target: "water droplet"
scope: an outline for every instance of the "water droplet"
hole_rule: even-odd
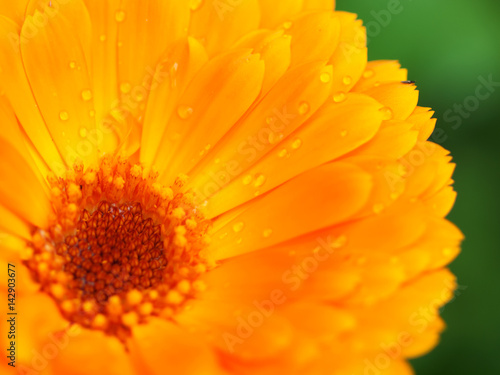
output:
[[[135,90],[138,91],[133,94],[135,100],[140,103],[141,101],[142,103],[145,99],[145,93],[141,90]]]
[[[348,131],[347,130],[343,130],[342,132],[341,130],[341,134],[340,132],[341,137],[346,137],[348,133]]]
[[[191,10],[194,11],[195,11],[200,8],[203,2],[203,0],[190,0],[189,5]]]
[[[180,118],[185,120],[189,118],[193,113],[193,108],[183,105],[178,108],[178,111],[177,111]]]
[[[262,175],[258,175],[254,183],[254,186],[257,187],[261,187],[266,182],[266,178],[265,176],[261,174]]]
[[[220,163],[220,159],[218,158],[214,160],[215,165],[216,164],[219,164]]]
[[[343,247],[347,242],[347,238],[345,235],[341,235],[335,239],[330,243],[330,247],[334,249],[337,249]]]
[[[117,22],[123,22],[125,20],[126,14],[124,11],[120,10],[115,13],[115,18]]]
[[[349,86],[347,85],[351,85],[352,81],[352,78],[349,76],[345,76],[343,79],[343,81],[344,85]]]
[[[87,134],[87,129],[85,128],[81,128],[79,132],[79,133],[82,138],[86,138]]]
[[[131,87],[130,83],[123,83],[121,84],[120,85],[120,91],[124,94],[126,94],[130,92],[131,91]]]
[[[344,102],[346,98],[346,94],[343,92],[337,92],[333,97],[334,102],[339,103]]]
[[[99,39],[101,42],[105,42],[107,38],[106,35],[102,34],[104,35],[101,35]]]
[[[242,222],[238,222],[233,225],[233,229],[235,233],[238,233],[242,231],[244,227],[244,223]]]
[[[222,240],[223,239],[227,237],[228,235],[228,233],[226,232],[222,234],[221,234],[219,238]]]
[[[241,244],[243,240],[244,239],[240,238],[236,241],[237,244]]]
[[[375,74],[373,70],[368,70],[363,73],[363,77],[367,79],[368,78],[370,78],[374,76]]]
[[[393,118],[393,114],[392,110],[388,107],[385,107],[379,110],[383,113],[383,120],[391,120]]]
[[[322,73],[320,77],[321,82],[325,83],[329,83],[331,79],[331,75],[330,74],[325,72],[326,73]]]
[[[244,177],[243,182],[244,185],[249,185],[252,181],[253,179],[251,175],[248,175]]]
[[[299,113],[299,114],[304,115],[309,112],[310,108],[310,105],[306,102],[301,102],[298,109]]]
[[[288,30],[292,28],[293,24],[291,21],[287,21],[283,23],[283,28],[286,30]]]
[[[266,123],[267,125],[271,125],[274,124],[275,120],[275,118],[273,117],[267,117],[266,119]]]
[[[382,204],[375,204],[373,207],[373,212],[376,214],[380,214],[385,208],[386,207]]]
[[[72,61],[69,63],[69,67],[72,69],[75,69],[76,67],[76,62]]]
[[[89,112],[89,116],[91,117],[95,117],[95,111],[94,110],[90,110]]]
[[[68,112],[64,111],[62,111],[59,116],[62,121],[67,121],[69,119],[69,115]]]
[[[123,45],[123,41],[122,43],[121,41],[117,43],[118,48],[119,47],[122,47]]]
[[[300,148],[302,144],[302,141],[300,139],[296,139],[292,144],[292,148],[295,149],[295,150]]]
[[[92,98],[92,94],[91,90],[87,90],[89,89],[82,91],[82,93],[81,95],[83,100],[86,101],[90,101]]]
[[[273,233],[272,229],[267,229],[263,231],[263,237],[265,238],[269,238],[272,234]]]
[[[381,84],[381,82],[378,82],[378,81],[374,83],[374,87],[379,87]]]
[[[287,155],[287,151],[288,150],[284,149],[282,150],[278,153],[278,155],[281,159],[282,158],[286,156]]]

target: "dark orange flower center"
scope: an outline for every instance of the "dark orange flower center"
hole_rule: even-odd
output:
[[[191,299],[206,287],[199,277],[211,267],[206,260],[203,251],[207,242],[206,233],[210,225],[194,204],[194,195],[180,192],[187,177],[180,176],[171,187],[164,187],[157,182],[158,174],[154,171],[146,171],[138,164],[133,165],[125,160],[108,157],[101,160],[100,168],[84,170],[78,165],[63,178],[49,177],[54,213],[48,228],[36,228],[25,263],[43,291],[51,295],[68,321],[90,328],[102,330],[123,340],[129,336],[134,325],[145,323],[151,315],[170,318]]]

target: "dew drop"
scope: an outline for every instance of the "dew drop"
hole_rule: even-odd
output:
[[[228,235],[228,233],[226,232],[222,234],[221,234],[219,238],[222,240],[223,239],[227,237]]]
[[[320,75],[320,78],[321,82],[325,83],[329,83],[331,80],[331,76],[330,74],[325,72]]]
[[[267,125],[271,125],[274,124],[275,120],[275,118],[273,117],[267,117],[266,119],[266,123]]]
[[[69,115],[68,112],[64,111],[62,111],[59,116],[62,121],[67,121],[69,119]]]
[[[286,30],[288,30],[292,28],[293,24],[291,21],[287,21],[283,23],[283,28]]]
[[[107,38],[106,35],[102,34],[104,35],[101,35],[99,39],[101,42],[105,42]]]
[[[82,138],[86,138],[87,136],[87,129],[85,128],[81,128],[79,132],[79,134]]]
[[[388,107],[385,107],[379,110],[383,113],[383,120],[391,120],[393,118],[393,114],[392,110]]]
[[[121,84],[120,85],[120,91],[124,94],[126,94],[130,92],[131,91],[131,87],[130,83],[123,83]]]
[[[95,118],[95,111],[94,110],[90,110],[89,112],[89,116],[93,118],[94,116]]]
[[[345,76],[343,79],[343,81],[344,85],[349,86],[347,85],[351,85],[352,81],[352,78],[349,76]]]
[[[368,70],[363,73],[363,78],[370,78],[374,76],[375,74],[373,70]]]
[[[69,67],[72,69],[75,69],[76,67],[76,62],[72,61],[69,63]]]
[[[334,102],[339,103],[344,102],[346,98],[346,94],[343,92],[337,92],[333,97]]]
[[[346,130],[342,130],[340,134],[342,138],[343,137],[346,137],[348,133],[348,131]]]
[[[292,148],[296,150],[300,148],[302,144],[302,141],[300,139],[296,139],[292,144]]]
[[[125,20],[126,14],[124,11],[120,10],[115,13],[115,20],[118,22],[123,22]]]
[[[249,185],[252,181],[253,179],[251,175],[248,175],[244,177],[243,182],[244,185]]]
[[[254,183],[254,186],[257,187],[261,187],[266,182],[266,178],[265,176],[261,174],[262,175],[258,175]]]
[[[82,91],[82,93],[81,95],[83,100],[86,101],[90,101],[92,98],[92,94],[91,90],[87,90],[89,89]]]
[[[263,237],[265,238],[269,238],[272,234],[273,233],[272,229],[267,229],[263,231]]]
[[[347,238],[345,235],[341,235],[335,239],[330,243],[330,247],[334,249],[337,249],[343,247],[347,242]]]
[[[193,113],[193,108],[184,105],[179,107],[177,112],[180,118],[185,120],[189,118]]]
[[[238,233],[242,231],[244,227],[244,223],[242,222],[238,222],[233,225],[233,229],[235,233]]]
[[[310,109],[310,105],[306,102],[301,102],[298,109],[299,113],[299,114],[304,115],[308,113]]]
[[[203,2],[203,0],[190,0],[189,5],[191,10],[194,11],[198,10],[201,6]]]
[[[278,153],[278,155],[281,159],[282,158],[286,156],[287,155],[287,151],[288,150],[284,149],[282,150]]]

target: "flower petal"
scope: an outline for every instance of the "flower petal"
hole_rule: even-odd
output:
[[[381,105],[369,97],[364,95],[352,94],[342,103],[329,103],[321,109],[303,126],[278,145],[276,149],[243,174],[210,198],[207,214],[210,217],[215,217],[228,210],[254,198],[257,191],[262,194],[271,190],[294,177],[308,170],[335,159],[355,149],[372,138],[377,131],[382,121]],[[255,187],[253,183],[247,184],[249,177],[254,181],[261,175],[266,176],[266,182],[261,186]]]
[[[215,354],[203,340],[197,335],[189,334],[173,324],[159,319],[152,319],[148,324],[136,326],[133,331],[133,339],[131,342],[130,355],[137,369],[137,373],[148,375],[156,375],[165,374],[165,368],[170,373],[181,375],[189,375],[193,374],[208,375],[222,374],[225,372],[217,365]],[[188,353],[189,358],[185,357]]]
[[[207,151],[223,137],[247,110],[261,91],[265,67],[258,55],[251,54],[249,50],[238,50],[220,56],[207,64],[202,69],[179,99],[178,113],[171,117],[157,159],[169,166],[162,177],[167,181],[173,181],[178,174],[190,170],[205,155]],[[233,103],[229,108],[227,104],[230,97]],[[207,97],[207,90],[211,90],[211,95]],[[171,140],[174,134],[176,139]]]
[[[67,164],[72,165],[77,158],[92,164],[97,158],[97,149],[103,136],[97,132],[94,118],[90,115],[93,110],[92,89],[89,73],[91,33],[91,25],[89,16],[84,4],[79,0],[71,0],[63,5],[59,4],[54,8],[47,6],[38,7],[40,2],[33,0],[28,7],[27,16],[20,36],[29,41],[21,44],[23,62],[29,82],[42,115],[49,128],[50,132]],[[32,35],[31,25],[42,20],[47,24]]]
[[[44,227],[48,219],[50,208],[47,196],[45,190],[29,165],[18,151],[10,144],[0,137],[0,180],[8,182],[0,184],[0,204],[7,209],[20,218],[40,227]]]
[[[65,165],[56,147],[40,113],[31,91],[25,72],[21,58],[20,50],[19,48],[22,41],[24,43],[30,39],[20,39],[20,29],[14,22],[0,15],[0,52],[2,56],[2,68],[0,71],[0,85],[4,91],[7,98],[21,123],[26,134],[47,165],[55,172],[61,174],[65,169]]]
[[[205,46],[210,56],[212,56],[221,51],[227,50],[241,37],[251,31],[257,29],[260,22],[260,12],[258,0],[241,0],[230,2],[220,0],[197,2],[202,4],[192,10],[192,17],[189,31],[189,35],[201,40]]]
[[[224,259],[273,245],[307,233],[337,224],[348,219],[358,211],[366,202],[372,189],[372,180],[370,175],[353,165],[338,163],[331,163],[305,173],[272,191],[261,199],[253,203],[237,217],[214,234],[212,245],[213,256],[217,259]],[[233,226],[238,227],[242,225],[243,230],[233,230]],[[318,185],[323,188],[317,190]]]

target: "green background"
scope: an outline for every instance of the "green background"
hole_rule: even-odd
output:
[[[500,174],[498,166],[500,155],[500,87],[495,88],[488,99],[480,101],[477,110],[473,98],[481,76],[487,79],[491,75],[494,81],[500,83],[500,0],[399,0],[399,12],[383,19],[376,15],[387,14],[392,4],[397,4],[398,0],[337,0],[337,9],[357,13],[369,30],[369,59],[397,59],[409,70],[409,79],[416,81],[420,94],[420,105],[433,108],[436,112],[437,127],[443,129],[444,139],[440,143],[451,152],[457,167],[454,177],[458,200],[449,218],[460,227],[466,237],[461,254],[450,267],[457,276],[461,289],[455,300],[444,309],[443,316],[447,323],[447,328],[438,347],[429,354],[412,362],[418,375],[500,374],[500,221],[499,192]],[[445,115],[456,105],[468,103],[470,111],[466,111],[459,121]]]

